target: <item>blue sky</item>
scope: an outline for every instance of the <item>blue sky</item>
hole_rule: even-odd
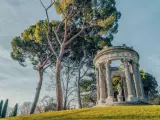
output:
[[[155,76],[158,82],[160,83],[160,76],[159,72],[160,68],[160,51],[159,47],[160,41],[160,35],[159,37],[160,31],[160,10],[159,6],[160,2],[159,0],[124,0],[117,0],[117,6],[118,10],[122,13],[122,16],[119,22],[119,31],[117,35],[115,35],[115,38],[113,42],[114,45],[119,45],[123,43],[124,43],[129,46],[133,46],[136,51],[140,54],[140,63],[141,69],[145,70],[145,71],[150,73]]]
[[[24,68],[10,58],[11,45],[11,41],[14,36],[20,35],[23,30],[27,28],[32,24],[35,24],[38,20],[45,19],[45,14],[43,9],[38,0],[1,0],[0,9],[0,99],[4,99],[8,98],[10,101],[10,105],[17,103],[21,103],[28,100],[32,102],[35,92],[35,88],[37,84],[37,77],[36,73],[31,66]],[[118,45],[125,44],[129,46],[133,46],[135,50],[141,55],[140,62],[141,68],[148,72],[153,74],[156,78],[160,84],[160,76],[159,72],[160,68],[160,52],[159,47],[160,41],[159,37],[160,33],[160,10],[159,6],[160,2],[159,0],[117,0],[117,9],[123,14],[119,22],[119,32],[115,36],[113,43],[114,45]],[[53,9],[50,13],[51,18],[60,19],[60,17],[56,15]],[[45,90],[43,86],[41,97],[45,94]],[[46,77],[46,82],[49,79]],[[49,1],[51,0],[44,0]]]

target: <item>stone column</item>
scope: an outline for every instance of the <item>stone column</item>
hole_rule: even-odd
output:
[[[139,68],[139,64],[137,64],[137,71],[138,77],[140,88],[141,95],[140,99],[143,101],[147,102],[146,98],[145,97],[143,85],[140,73]]]
[[[137,101],[137,100],[134,95],[132,86],[131,82],[131,78],[129,69],[129,65],[127,64],[129,64],[128,60],[124,59],[123,61],[125,74],[127,86],[128,94],[127,101],[131,102],[136,101]]]
[[[125,78],[122,78],[123,83],[124,95],[125,101],[127,101],[128,93],[127,89],[126,80]]]
[[[139,81],[139,77],[137,73],[138,69],[137,68],[137,64],[134,62],[132,62],[132,66],[133,76],[134,83],[136,92],[136,95],[139,99],[141,95],[141,91]]]
[[[97,92],[97,105],[100,98],[99,83],[99,73],[98,68],[95,69],[96,75],[96,80]]]
[[[114,96],[113,93],[113,88],[112,83],[111,74],[110,67],[111,61],[107,61],[106,66],[106,78],[107,88],[108,96],[106,100],[106,103],[112,103],[113,101]]]
[[[104,79],[103,74],[102,64],[99,64],[99,68],[98,66],[99,72],[99,84],[100,98],[98,104],[99,105],[103,105],[105,103],[106,95],[105,90],[106,92],[105,83],[106,83]]]

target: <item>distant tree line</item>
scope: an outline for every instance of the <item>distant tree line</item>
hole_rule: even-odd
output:
[[[0,105],[0,118],[4,118],[7,117],[7,114],[8,110],[7,112],[8,108],[8,101],[10,100],[7,99],[4,104],[3,106],[3,100],[1,100]],[[16,104],[13,109],[12,112],[11,110],[9,114],[8,112],[8,117],[12,117],[17,116],[18,108],[18,104]]]

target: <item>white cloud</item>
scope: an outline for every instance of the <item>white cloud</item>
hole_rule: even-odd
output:
[[[42,6],[40,5],[39,0],[2,0],[0,6],[0,24],[1,28],[0,29],[0,95],[1,95],[0,99],[7,99],[7,98],[11,101],[8,103],[13,106],[16,102],[21,103],[28,100],[31,101],[33,100],[36,89],[38,79],[38,75],[36,71],[32,69],[34,68],[30,65],[26,67],[25,68],[19,65],[18,62],[12,60],[10,56],[11,48],[11,41],[15,36],[20,35],[23,30],[27,28],[32,24],[34,24],[39,20],[44,19],[46,18],[44,10]],[[59,16],[54,16],[55,12],[54,10],[50,11],[55,18],[59,19]],[[44,89],[42,89],[42,97],[44,94]],[[44,81],[48,80],[46,76]]]
[[[31,66],[24,68],[10,58],[11,46],[11,41],[14,36],[20,35],[23,30],[27,28],[32,24],[34,24],[39,20],[46,18],[45,13],[42,6],[40,5],[39,0],[1,0],[0,9],[0,69],[0,99],[4,99],[9,98],[11,106],[18,102],[21,103],[27,100],[32,101],[34,96],[38,78],[36,71],[33,70]],[[159,82],[160,80],[160,76],[159,72],[160,67],[159,52],[160,54],[159,45],[159,30],[160,22],[159,24],[160,17],[156,15],[160,14],[159,4],[160,2],[159,0],[152,1],[148,0],[144,0],[140,1],[138,0],[130,1],[132,0],[122,1],[118,0],[118,10],[122,12],[122,17],[119,23],[119,32],[116,36],[114,42],[115,45],[125,43],[130,46],[132,45],[139,53],[141,57],[140,63],[142,69],[144,69],[148,72],[152,72]],[[60,19],[60,16],[55,15],[55,11],[53,9],[50,12],[51,19]],[[41,96],[45,93],[43,88]],[[47,77],[45,77],[45,81],[48,81]],[[46,0],[44,0],[47,4]],[[51,0],[47,0],[49,2]]]

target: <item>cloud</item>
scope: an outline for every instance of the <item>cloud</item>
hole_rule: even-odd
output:
[[[0,29],[0,89],[1,99],[7,99],[7,98],[11,101],[8,103],[13,106],[16,102],[21,103],[28,100],[31,101],[33,100],[38,80],[38,76],[37,72],[33,69],[31,65],[26,66],[28,67],[23,67],[19,65],[19,63],[11,59],[10,54],[12,50],[11,45],[11,40],[16,36],[20,35],[23,30],[28,28],[30,25],[34,24],[38,21],[46,18],[44,10],[42,6],[40,5],[39,0],[2,0],[0,6],[0,24],[1,28]],[[51,10],[53,11],[50,11],[55,18],[59,18],[58,16],[54,16],[55,11]],[[42,89],[42,97],[44,94],[44,89]],[[45,77],[45,82],[47,79],[47,77]]]
[[[28,100],[31,101],[33,100],[38,79],[37,73],[33,70],[31,65],[26,67],[22,67],[15,61],[10,58],[11,46],[11,41],[14,37],[19,35],[27,28],[31,25],[36,23],[39,20],[46,19],[45,13],[43,8],[39,2],[39,0],[1,0],[0,9],[0,69],[0,94],[1,99],[9,99],[11,106],[18,102],[21,103]],[[140,55],[141,59],[140,60],[141,68],[148,72],[151,72],[157,79],[160,83],[160,76],[159,74],[160,64],[159,53],[160,55],[159,44],[160,44],[159,39],[160,39],[159,35],[160,17],[157,16],[160,12],[159,6],[160,2],[159,0],[156,0],[153,2],[149,0],[140,0],[142,1],[136,0],[133,1],[129,0],[123,1],[117,0],[117,4],[118,10],[122,12],[122,17],[119,22],[119,33],[115,36],[114,45],[119,45],[124,43],[129,46],[133,46],[137,50]],[[60,16],[56,15],[55,10],[53,9],[49,12],[50,16],[50,20],[55,19],[59,20]],[[42,92],[41,96],[43,96],[45,91],[43,86]],[[44,0],[46,5],[47,5],[50,0]],[[45,75],[45,82],[49,80]]]

